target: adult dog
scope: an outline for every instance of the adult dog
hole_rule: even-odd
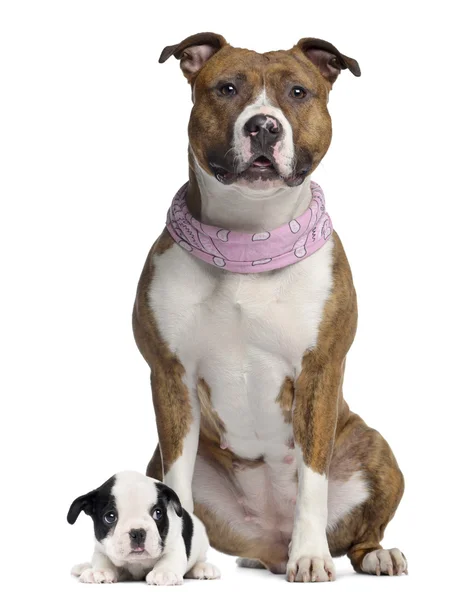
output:
[[[291,50],[262,53],[231,47],[220,34],[200,33],[162,51],[160,62],[176,56],[192,90],[193,107],[189,124],[189,182],[174,198],[166,229],[152,247],[139,282],[133,320],[136,341],[151,370],[151,384],[159,441],[147,472],[176,490],[185,508],[196,513],[205,524],[212,545],[220,551],[239,556],[241,566],[263,566],[276,573],[286,572],[289,581],[327,581],[336,578],[332,557],[347,554],[357,572],[400,575],[408,570],[405,556],[397,549],[384,550],[380,544],[386,526],[394,514],[403,493],[404,480],[387,442],[347,407],[342,390],[345,359],[355,335],[357,316],[356,298],[349,265],[338,236],[332,230],[320,188],[309,178],[329,148],[332,124],[327,108],[329,92],[342,69],[360,76],[358,62],[340,53],[332,44],[313,38],[302,39]]]

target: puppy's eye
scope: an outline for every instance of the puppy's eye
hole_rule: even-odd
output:
[[[154,509],[153,514],[152,512],[152,517],[155,521],[159,521],[162,518],[163,514],[161,509]]]
[[[300,99],[304,98],[307,94],[307,92],[303,87],[299,86],[293,86],[290,92],[290,96],[296,99]]]
[[[110,525],[114,524],[117,520],[117,514],[113,511],[108,511],[108,512],[104,514],[103,519],[106,524]]]
[[[235,86],[231,83],[227,83],[222,85],[219,87],[219,92],[224,96],[234,96],[237,94],[237,90]]]

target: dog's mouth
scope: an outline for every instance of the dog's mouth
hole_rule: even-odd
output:
[[[262,181],[282,179],[282,178],[273,159],[268,155],[263,154],[253,158],[238,175],[239,179],[251,182],[251,181],[262,180]]]
[[[141,558],[148,556],[149,556],[149,553],[143,548],[136,548],[132,550],[128,553],[128,558],[136,559]]]
[[[217,180],[225,184],[230,184],[238,180],[254,181],[258,179],[266,180],[271,179],[280,179],[282,178],[273,159],[268,155],[263,154],[253,157],[245,164],[241,166],[241,168],[234,171],[227,169],[219,164],[209,163]]]
[[[258,169],[262,171],[263,170],[269,169],[276,170],[274,165],[271,159],[263,155],[258,156],[260,157],[255,158],[249,168],[253,168]]]
[[[217,180],[227,185],[234,183],[238,181],[245,182],[253,182],[258,180],[265,181],[279,180],[283,181],[289,186],[299,185],[303,180],[308,172],[308,168],[295,173],[288,177],[282,176],[274,159],[270,154],[261,154],[254,156],[245,164],[241,168],[234,171],[228,169],[216,163],[210,163],[210,166]]]

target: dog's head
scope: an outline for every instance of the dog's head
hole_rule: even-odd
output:
[[[122,472],[112,477],[96,489],[75,499],[68,512],[67,519],[70,524],[74,524],[82,510],[93,519],[95,535],[104,552],[111,560],[130,562],[146,559],[158,558],[164,550],[168,534],[174,520],[179,520],[182,515],[182,507],[178,497],[174,491],[162,483],[135,472]]]
[[[175,45],[164,48],[160,58],[161,63],[173,56],[180,60],[181,69],[192,87],[193,108],[189,125],[189,133],[191,152],[198,166],[222,184],[254,187],[297,186],[316,168],[328,149],[331,138],[331,120],[327,109],[328,95],[341,70],[348,69],[356,76],[361,75],[357,61],[342,54],[331,44],[322,40],[311,38],[303,38],[291,50],[262,53],[231,47],[222,36],[212,33],[201,33],[192,36]]]

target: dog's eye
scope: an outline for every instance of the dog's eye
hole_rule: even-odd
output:
[[[305,97],[307,94],[306,90],[303,87],[299,86],[295,86],[291,89],[290,94],[290,96],[296,99],[300,99]]]
[[[161,510],[159,509],[154,509],[152,516],[154,520],[158,521],[162,518],[163,514]]]
[[[110,525],[114,524],[117,520],[117,516],[115,512],[113,511],[108,511],[103,517],[103,519],[106,524]]]
[[[233,96],[237,94],[237,90],[235,86],[231,83],[227,83],[222,85],[219,88],[219,92],[224,96]]]

